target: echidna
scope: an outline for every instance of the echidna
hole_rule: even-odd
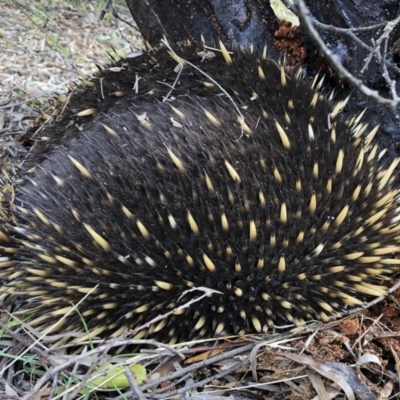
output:
[[[15,199],[15,223],[9,234],[20,245],[11,263],[3,259],[0,276],[6,296],[20,299],[24,313],[32,316],[31,323],[41,329],[48,327],[87,296],[65,320],[64,328],[85,331],[83,320],[93,336],[110,337],[138,327],[203,294],[195,288],[212,289],[212,294],[137,333],[136,337],[152,337],[172,341],[235,333],[262,332],[273,326],[339,315],[348,306],[360,305],[371,296],[385,295],[387,283],[400,264],[392,255],[400,250],[398,188],[394,183],[398,158],[391,163],[379,151],[375,136],[377,128],[371,129],[358,117],[340,117],[345,101],[335,103],[319,90],[320,79],[308,83],[300,73],[290,73],[272,61],[249,54],[233,54],[194,50],[193,46],[176,53],[164,48],[130,59],[122,60],[103,70],[83,88],[78,88],[60,112],[61,122],[48,125],[29,157]]]

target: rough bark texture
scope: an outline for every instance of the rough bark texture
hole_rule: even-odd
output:
[[[380,1],[372,0],[335,0],[319,1],[315,0],[313,1],[307,1],[307,5],[310,10],[312,15],[319,21],[332,26],[343,28],[352,28],[366,27],[394,20],[400,11],[400,4],[398,0],[384,0]],[[348,36],[335,34],[325,31],[320,31],[321,36],[330,48],[334,50],[341,59],[345,66],[354,74],[358,74],[364,65],[364,59],[367,55],[367,51]],[[381,33],[383,28],[362,32],[358,32],[357,35],[364,43],[371,44],[374,39],[376,40]],[[393,45],[395,38],[399,39],[399,30],[397,26],[397,32],[393,33],[391,42],[389,46]],[[370,71],[369,75],[373,76]]]
[[[276,19],[268,2],[263,0],[236,0],[232,1],[220,0],[127,0],[128,5],[135,20],[145,39],[152,45],[157,45],[164,35],[173,43],[189,38],[199,40],[202,34],[207,43],[213,44],[218,43],[219,39],[234,46],[242,45],[248,47],[249,43],[253,43],[256,48],[261,49],[266,45],[273,51],[272,56],[278,56],[278,52],[273,47],[273,35],[278,26]]]
[[[261,51],[264,46],[268,45],[268,57],[277,60],[283,53],[289,65],[303,65],[311,76],[321,70],[331,77],[325,82],[344,96],[352,92],[352,87],[336,78],[329,65],[302,30],[291,28],[286,24],[277,20],[267,0],[127,0],[127,4],[145,39],[152,45],[157,45],[164,35],[173,43],[189,38],[197,40],[203,35],[207,44],[215,45],[220,39],[231,47],[241,46],[248,47],[251,42],[257,51]],[[310,0],[306,2],[312,17],[318,21],[334,27],[349,29],[369,26],[394,20],[400,11],[400,4],[398,0]],[[382,96],[391,97],[390,89],[383,77],[382,65],[374,56],[363,71],[365,61],[370,51],[352,37],[343,33],[319,29],[320,34],[329,48],[348,70],[372,89],[377,90]],[[370,117],[373,123],[381,122],[384,134],[382,139],[392,151],[398,152],[400,112],[377,104],[363,95],[354,92],[347,111],[355,113],[366,107],[371,108]],[[388,47],[392,52],[389,58],[393,67],[389,67],[390,78],[398,84],[400,80],[400,47],[397,43],[400,37],[400,29],[397,25],[391,33]],[[369,47],[384,33],[384,26],[376,29],[356,33],[357,37]]]
[[[378,2],[374,0],[330,0],[322,2],[317,0],[315,1],[306,1],[312,16],[319,21],[328,25],[347,29],[351,28],[366,27],[394,20],[400,14],[400,4],[398,0],[384,0]],[[370,52],[347,35],[320,30],[318,31],[328,46],[352,74],[360,79],[370,88],[379,91],[383,97],[391,97],[390,90],[383,77],[381,64],[373,57],[366,68],[362,71]],[[381,144],[391,152],[393,156],[399,154],[400,124],[399,108],[393,110],[376,103],[370,99],[356,91],[351,91],[352,88],[347,85],[335,85],[335,89],[345,95],[350,91],[352,95],[351,100],[347,108],[348,113],[357,113],[365,108],[369,110],[368,114],[372,124],[381,123],[380,140]],[[397,89],[399,90],[400,75],[399,64],[400,45],[396,44],[400,37],[400,29],[397,25],[389,36],[388,49],[393,49],[393,55],[387,59],[393,61],[393,67],[388,68],[392,79],[397,82]],[[383,33],[385,26],[380,28],[363,32],[356,32],[358,38],[370,47]],[[313,52],[308,51],[308,64],[321,67],[321,62],[312,62],[312,56],[315,60],[319,57],[317,51]]]

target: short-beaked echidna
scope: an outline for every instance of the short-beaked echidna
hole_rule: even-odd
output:
[[[78,88],[57,118],[62,121],[47,126],[29,156],[14,201],[16,223],[7,234],[20,245],[11,263],[3,259],[0,275],[7,296],[18,299],[36,327],[43,330],[88,296],[58,329],[84,330],[83,319],[93,335],[108,337],[139,326],[203,294],[194,288],[208,288],[217,292],[139,332],[138,337],[146,336],[173,341],[229,333],[261,332],[278,324],[297,323],[312,319],[324,320],[348,307],[362,304],[370,296],[385,295],[387,283],[400,264],[392,255],[400,250],[398,190],[394,183],[398,161],[387,161],[378,149],[375,134],[359,117],[339,117],[345,101],[335,103],[318,90],[319,80],[307,83],[299,73],[290,73],[272,61],[247,54],[233,54],[194,50],[194,46],[177,51],[181,58],[166,48],[121,61],[103,70],[82,88]]]

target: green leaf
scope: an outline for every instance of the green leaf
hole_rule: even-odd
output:
[[[90,386],[103,389],[124,388],[129,387],[129,382],[126,376],[124,366],[119,366],[112,369],[112,364],[107,364],[95,372],[99,373],[102,369],[107,370],[105,373],[90,380],[88,383]],[[129,367],[135,376],[136,381],[138,385],[141,385],[146,378],[147,377],[146,370],[141,364],[135,364]]]

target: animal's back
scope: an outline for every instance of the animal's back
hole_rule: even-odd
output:
[[[336,115],[339,109],[300,77],[286,73],[273,62],[248,55],[235,55],[230,66],[220,56],[202,61],[192,48],[183,52],[182,70],[166,49],[123,61],[104,70],[92,82],[96,85],[80,89],[73,95],[63,121],[44,130],[45,141],[39,141],[25,164],[34,171],[27,174],[16,195],[16,233],[21,240],[14,267],[1,271],[10,292],[23,298],[25,310],[35,310],[36,325],[44,329],[88,295],[78,307],[81,316],[75,311],[64,321],[68,329],[84,330],[82,317],[93,335],[116,335],[139,326],[202,294],[201,288],[213,289],[213,294],[139,332],[140,337],[147,334],[166,340],[178,340],[229,333],[262,331],[271,326],[313,319],[325,319],[340,312],[344,306],[362,304],[366,296],[385,294],[381,281],[391,276],[397,264],[389,256],[400,248],[396,225],[398,188],[393,188],[393,170],[377,162],[378,147],[372,134],[365,139],[362,123],[347,121]],[[95,115],[79,117],[84,109]]]

